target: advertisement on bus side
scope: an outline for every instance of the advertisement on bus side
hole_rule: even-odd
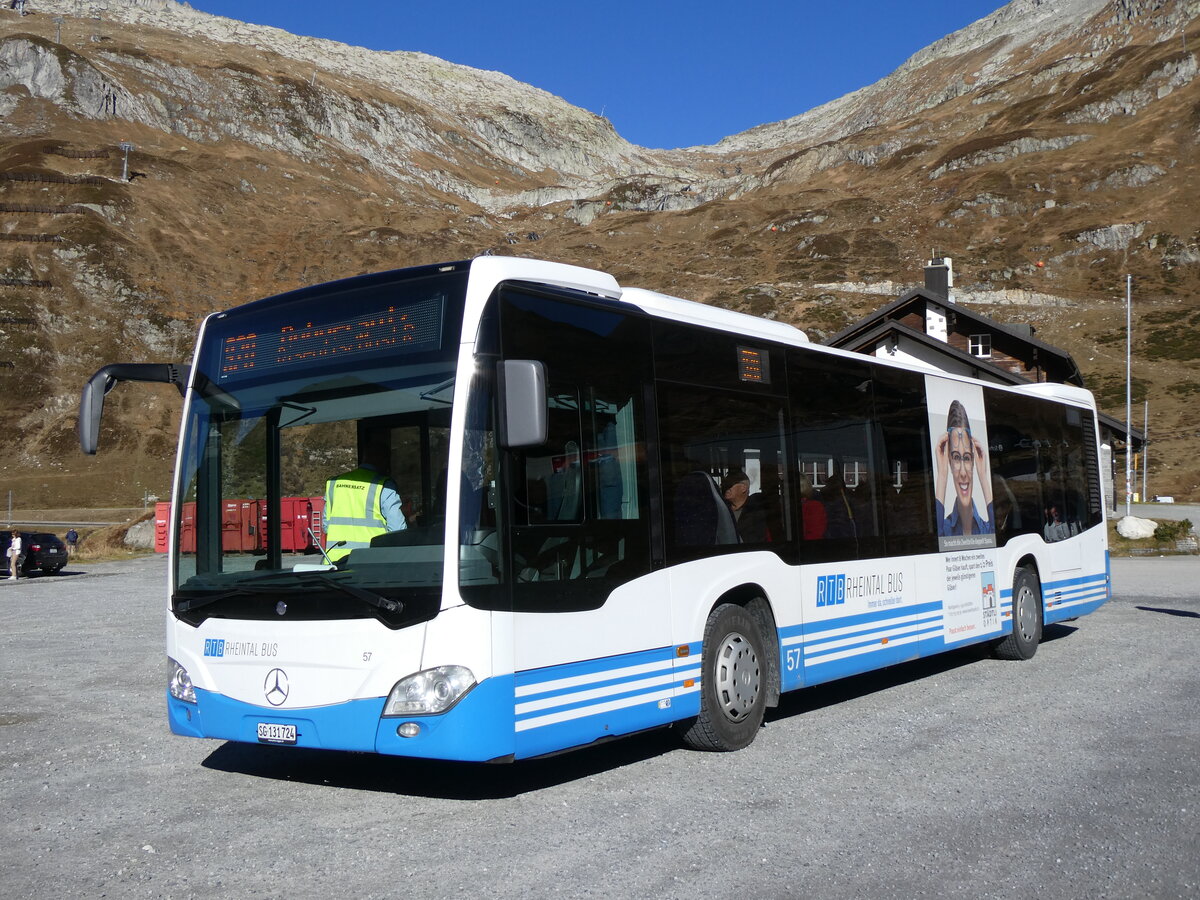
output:
[[[995,517],[992,494],[992,482],[982,386],[926,376],[932,455],[935,479],[935,515],[940,551],[952,551],[995,547]]]

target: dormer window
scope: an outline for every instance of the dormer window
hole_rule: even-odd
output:
[[[969,337],[969,351],[971,355],[980,358],[990,358],[992,354],[991,341],[991,334],[976,334]]]

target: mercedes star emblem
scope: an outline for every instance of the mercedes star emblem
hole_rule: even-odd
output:
[[[273,706],[278,707],[286,701],[289,691],[289,684],[287,675],[281,668],[274,668],[267,675],[264,683],[265,699]]]

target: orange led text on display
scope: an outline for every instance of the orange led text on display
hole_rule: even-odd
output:
[[[303,362],[391,349],[419,350],[437,347],[440,330],[440,301],[430,301],[400,310],[394,307],[369,316],[321,324],[307,320],[303,325],[285,324],[271,334],[247,333],[226,338],[222,349],[221,376],[245,374],[254,369],[284,367]]]

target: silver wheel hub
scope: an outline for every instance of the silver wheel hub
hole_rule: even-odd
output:
[[[734,722],[741,721],[748,715],[755,704],[761,688],[761,672],[755,649],[749,640],[738,632],[728,634],[720,645],[715,657],[714,670],[714,683],[716,696],[725,717]]]
[[[1033,591],[1027,586],[1022,586],[1018,592],[1014,606],[1015,626],[1019,631],[1021,637],[1028,641],[1032,641],[1036,631],[1038,612],[1036,608],[1036,598]]]

